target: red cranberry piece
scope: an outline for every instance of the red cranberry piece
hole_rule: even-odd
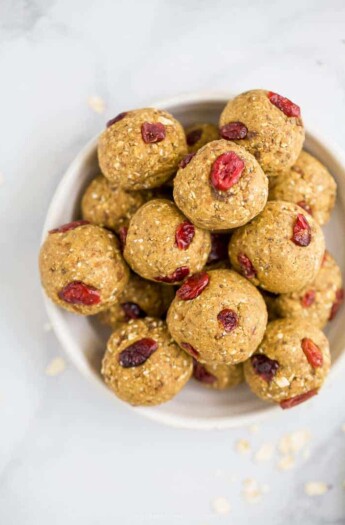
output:
[[[208,264],[216,262],[227,259],[228,255],[228,237],[225,235],[211,233],[211,250],[208,257],[206,265]]]
[[[68,231],[72,230],[80,226],[90,224],[89,221],[85,220],[77,220],[79,221],[75,221],[68,223],[67,223],[57,228],[53,229],[48,232],[49,234],[60,233],[64,233]]]
[[[230,332],[234,330],[238,325],[238,317],[237,313],[233,310],[229,309],[224,309],[218,313],[217,317],[218,321],[222,324],[223,327],[226,332]]]
[[[284,409],[288,409],[300,404],[306,401],[312,397],[318,394],[318,389],[314,389],[310,391],[293,397],[282,401],[280,403],[281,408]]]
[[[175,233],[175,239],[176,245],[179,250],[187,250],[191,243],[194,237],[195,233],[195,228],[193,224],[186,220],[177,226]]]
[[[137,303],[131,302],[124,302],[126,303],[121,303],[121,306],[123,311],[125,315],[126,321],[133,319],[145,318],[146,314],[140,307]]]
[[[269,359],[266,355],[262,354],[256,354],[251,357],[251,363],[254,370],[257,375],[258,375],[267,382],[270,382],[276,374],[279,368],[279,362],[275,360]]]
[[[195,358],[197,358],[199,357],[199,353],[193,346],[186,342],[181,342],[180,344],[181,348],[182,348]]]
[[[188,153],[179,163],[179,168],[183,169],[189,164],[192,159],[196,154],[197,153]]]
[[[298,214],[293,227],[293,235],[291,240],[297,245],[302,247],[306,247],[310,244],[311,240],[311,229],[309,224],[307,220],[303,214]]]
[[[308,290],[300,300],[301,304],[304,308],[308,308],[309,307],[315,302],[316,294],[315,290]]]
[[[150,338],[144,338],[137,341],[127,347],[120,353],[118,357],[120,365],[125,368],[137,367],[145,363],[148,358],[158,349],[158,343],[154,340]]]
[[[178,267],[172,274],[165,276],[158,276],[154,278],[157,281],[167,283],[174,283],[181,282],[184,278],[188,276],[190,272],[189,268],[185,266],[181,266],[183,267]]]
[[[106,126],[107,128],[111,126],[117,122],[123,119],[128,113],[129,112],[121,112],[115,117],[107,122]]]
[[[101,299],[99,290],[92,286],[86,284],[81,281],[72,281],[66,285],[63,289],[58,292],[58,295],[60,299],[70,304],[78,304],[88,306],[95,305],[100,303]]]
[[[295,117],[299,118],[301,115],[300,107],[288,99],[280,95],[273,92],[269,92],[268,97],[271,103],[284,113],[287,117]]]
[[[303,338],[301,344],[302,349],[309,363],[313,368],[317,368],[322,366],[323,364],[323,357],[322,353],[320,349],[311,339],[307,338]]]
[[[194,299],[200,295],[207,286],[209,282],[209,275],[205,272],[200,272],[193,275],[186,280],[176,293],[179,299],[186,301]]]
[[[198,128],[189,132],[186,136],[187,144],[188,146],[192,146],[196,144],[201,138],[202,134],[202,129]]]
[[[297,205],[301,207],[303,209],[308,213],[311,215],[312,215],[312,210],[310,206],[306,201],[302,200],[302,201],[297,202]]]
[[[241,271],[244,276],[250,279],[256,277],[257,273],[253,265],[248,257],[243,253],[239,253],[237,257],[238,262],[241,268]]]
[[[193,359],[193,377],[197,380],[203,383],[208,384],[213,384],[217,379],[214,375],[207,371],[205,367],[195,359]]]
[[[147,144],[150,143],[156,143],[160,142],[164,140],[166,136],[166,130],[163,124],[158,122],[154,123],[144,122],[141,127],[141,133],[143,141]]]
[[[128,231],[128,227],[121,227],[118,231],[118,236],[119,238],[121,251],[123,252],[125,248],[127,235]]]
[[[330,315],[329,320],[333,320],[337,313],[344,299],[344,290],[342,289],[340,289],[336,291],[336,297],[335,301],[332,306]]]
[[[235,121],[226,124],[220,128],[220,135],[223,139],[230,140],[238,140],[243,139],[247,136],[248,130],[245,124],[241,122],[237,121]]]
[[[222,191],[226,191],[239,181],[245,166],[243,161],[235,152],[231,151],[219,156],[214,162],[211,169],[210,180],[213,187],[217,190]]]

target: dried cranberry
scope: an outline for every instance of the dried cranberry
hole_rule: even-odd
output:
[[[141,132],[142,138],[145,143],[156,143],[160,142],[164,140],[166,136],[166,130],[163,124],[158,122],[154,123],[144,122],[141,127]]]
[[[344,290],[342,289],[338,289],[336,292],[336,297],[335,301],[332,306],[330,315],[329,320],[333,320],[337,313],[344,299]]]
[[[318,389],[314,389],[310,391],[293,397],[282,401],[280,403],[281,408],[284,409],[288,409],[300,404],[306,401],[312,397],[318,394]]]
[[[298,214],[293,227],[293,235],[291,240],[297,245],[302,247],[306,247],[310,244],[311,240],[311,229],[309,224],[307,220],[303,214]]]
[[[235,121],[226,124],[220,128],[220,135],[223,139],[230,140],[236,140],[243,139],[247,136],[248,130],[245,124],[241,122],[237,121]]]
[[[199,353],[193,346],[186,342],[181,342],[180,344],[181,348],[182,348],[195,358],[198,358],[199,354]]]
[[[125,248],[127,235],[128,231],[128,227],[122,226],[124,227],[119,228],[118,233],[120,243],[121,251],[123,252]]]
[[[203,383],[208,384],[213,384],[217,379],[214,375],[207,371],[205,367],[195,359],[193,359],[193,377],[197,380]]]
[[[121,306],[124,313],[127,321],[134,319],[145,318],[146,314],[140,307],[137,303],[131,302],[124,302],[126,303],[121,303]]]
[[[229,309],[224,309],[218,313],[217,318],[218,320],[222,325],[226,332],[230,332],[234,330],[238,325],[238,317],[237,313],[233,310]]]
[[[184,278],[188,276],[190,272],[189,268],[185,266],[181,266],[183,267],[178,267],[172,274],[165,276],[158,276],[154,278],[157,281],[167,283],[174,283],[181,282]]]
[[[115,117],[107,122],[106,126],[107,128],[111,126],[117,122],[123,119],[128,113],[129,112],[121,112]]]
[[[193,224],[186,220],[178,225],[175,232],[175,239],[176,245],[179,250],[187,250],[191,243],[194,237],[195,233],[195,228]]]
[[[101,299],[99,290],[92,286],[86,284],[81,281],[72,281],[66,285],[63,289],[58,292],[58,295],[60,299],[70,304],[78,304],[88,306],[95,305],[100,303]]]
[[[195,155],[197,153],[188,153],[179,163],[179,168],[184,169],[190,162]]]
[[[315,290],[308,290],[300,300],[301,304],[304,308],[308,308],[309,307],[315,302],[316,294]]]
[[[263,354],[256,354],[251,357],[251,363],[254,370],[257,375],[258,375],[267,382],[270,382],[276,374],[279,368],[279,362],[275,360],[270,359],[270,358]]]
[[[185,301],[194,299],[200,295],[207,286],[209,282],[209,275],[205,272],[200,272],[195,274],[188,278],[178,290],[176,294],[178,298]]]
[[[300,107],[288,99],[280,95],[273,92],[269,92],[268,97],[271,103],[284,113],[287,117],[300,117],[301,115]]]
[[[243,253],[239,253],[237,257],[238,262],[241,268],[241,271],[244,276],[250,279],[256,277],[257,273],[252,263],[248,257]]]
[[[210,180],[213,187],[217,190],[222,191],[226,191],[239,181],[245,166],[244,162],[235,152],[231,151],[226,153],[221,154],[214,162],[211,169]]]
[[[158,349],[158,343],[154,340],[150,338],[144,338],[137,341],[127,347],[121,352],[120,352],[118,357],[120,365],[125,368],[137,367],[145,363],[148,358]]]
[[[312,215],[312,210],[310,206],[306,201],[302,200],[302,201],[297,202],[297,205],[301,207],[303,209],[308,213],[311,215]]]
[[[227,259],[228,255],[228,236],[219,234],[211,233],[211,250],[208,257],[206,264],[210,264],[216,262]]]
[[[314,368],[321,367],[323,364],[323,357],[322,353],[320,349],[311,339],[307,338],[303,338],[301,344],[302,349],[310,365]]]
[[[57,228],[53,229],[49,231],[49,234],[60,233],[64,233],[68,231],[72,230],[80,226],[90,224],[89,221],[85,220],[77,220],[79,221],[75,221],[68,223],[67,223]]]
[[[202,129],[198,128],[189,132],[186,136],[187,144],[188,146],[192,146],[196,144],[201,138],[203,131],[202,133]]]

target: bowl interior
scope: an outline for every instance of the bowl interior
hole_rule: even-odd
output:
[[[275,411],[275,407],[260,401],[243,385],[229,391],[217,392],[205,389],[191,380],[183,391],[171,401],[158,407],[150,408],[131,408],[143,415],[171,425],[193,428],[220,428],[231,427],[249,423]],[[48,313],[57,336],[69,356],[78,368],[87,378],[100,385],[105,392],[109,392],[103,383],[99,372],[108,332],[100,328],[93,318],[86,318],[63,311],[45,298]],[[97,139],[94,139],[83,149],[70,166],[60,183],[51,202],[43,232],[44,237],[48,230],[79,217],[80,198],[86,185],[99,172],[96,150]],[[345,243],[340,241],[345,238],[345,157],[336,146],[308,132],[306,138],[305,148],[327,166],[337,181],[338,187],[338,197],[336,207],[329,224],[324,229],[328,248],[335,257],[343,272],[345,267]],[[225,97],[213,97],[202,100],[189,98],[154,105],[169,110],[184,125],[200,122],[212,122],[216,124],[226,101]],[[345,311],[343,307],[334,321],[327,327],[326,332],[330,340],[333,359],[332,375],[339,368],[342,352],[345,347],[345,333],[343,326],[345,319]],[[114,396],[114,403],[121,402]]]

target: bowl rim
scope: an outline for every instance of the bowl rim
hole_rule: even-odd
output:
[[[280,408],[276,405],[263,405],[263,410],[232,416],[219,416],[212,418],[204,418],[166,413],[157,410],[158,407],[134,407],[123,402],[114,396],[106,386],[86,364],[69,333],[65,330],[62,320],[62,312],[60,308],[49,300],[41,286],[41,291],[47,313],[56,337],[69,358],[84,377],[114,400],[119,401],[138,414],[156,422],[177,428],[210,430],[215,429],[225,429],[246,426],[263,420],[270,416],[280,414]],[[54,192],[49,205],[43,227],[41,238],[41,246],[46,238],[46,232],[53,227],[54,223],[53,219],[58,212],[60,203],[60,195],[64,193],[66,182],[72,179],[79,165],[88,157],[94,155],[98,140],[98,134],[87,142],[68,166],[60,180]],[[174,112],[174,107],[183,104],[192,104],[213,102],[224,103],[231,97],[231,92],[221,91],[203,91],[196,93],[187,93],[152,102],[146,107],[154,107]],[[306,127],[306,135],[311,137],[313,141],[329,152],[334,159],[342,166],[345,173],[345,152],[334,140],[324,134]],[[345,348],[331,368],[330,377],[335,377],[345,363]]]

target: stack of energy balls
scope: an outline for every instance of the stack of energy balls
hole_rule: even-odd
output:
[[[321,226],[327,222],[335,202],[336,184],[329,172],[318,160],[302,149],[305,135],[299,107],[286,98],[264,90],[251,90],[228,101],[220,117],[219,128],[209,123],[198,123],[186,129],[168,112],[150,108],[124,112],[109,122],[99,139],[98,153],[100,173],[86,189],[81,202],[82,219],[51,230],[41,249],[40,266],[42,283],[49,298],[65,310],[84,315],[96,315],[113,330],[103,359],[102,374],[106,383],[119,398],[133,405],[155,405],[168,401],[182,389],[192,376],[202,385],[219,390],[235,386],[245,380],[255,395],[265,400],[277,403],[283,408],[290,408],[317,394],[330,369],[330,353],[327,339],[321,330],[335,316],[343,298],[342,280],[339,266],[327,251]]]

